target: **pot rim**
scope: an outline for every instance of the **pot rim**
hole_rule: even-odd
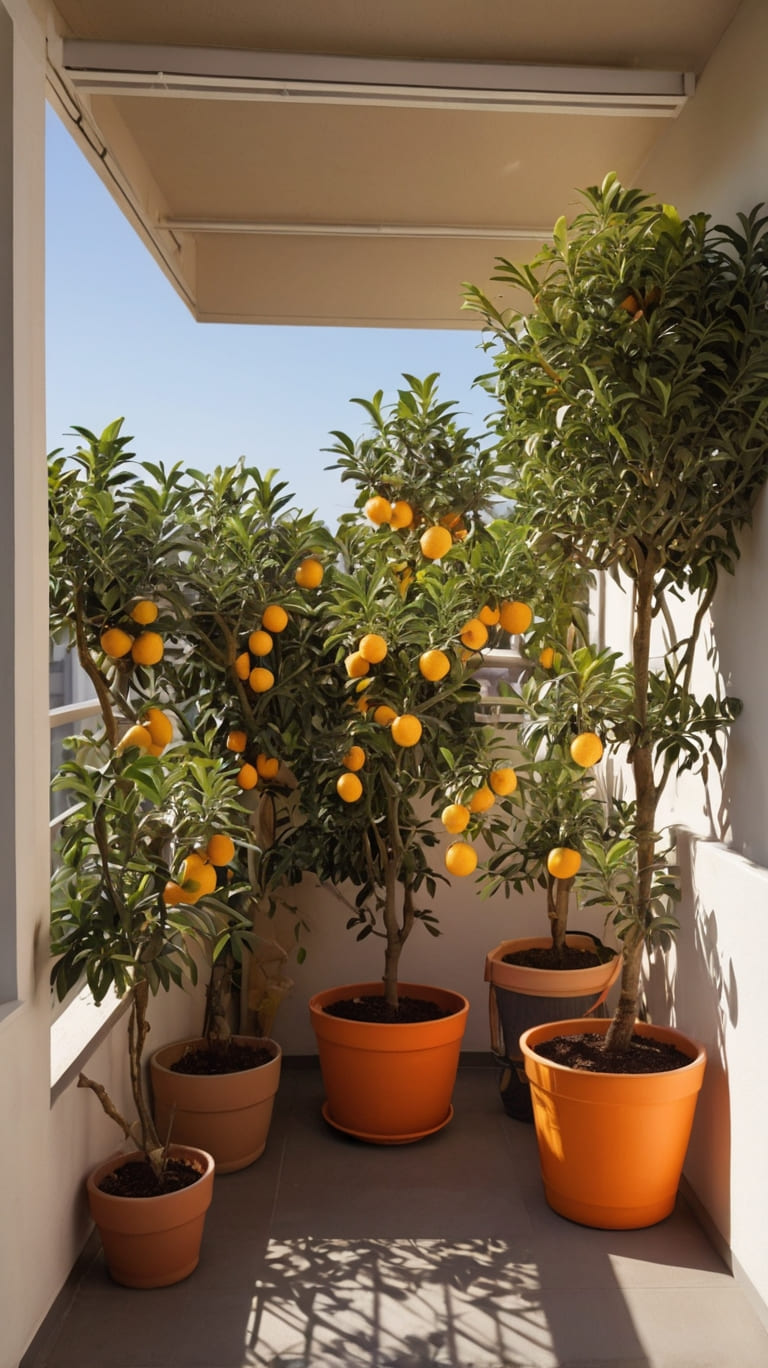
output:
[[[116,1151],[98,1164],[88,1175],[86,1181],[87,1189],[97,1194],[99,1201],[118,1203],[132,1203],[139,1201],[145,1204],[147,1209],[151,1210],[155,1204],[166,1202],[189,1191],[189,1187],[151,1197],[122,1196],[105,1192],[98,1188],[98,1181],[108,1173],[132,1160],[146,1158],[144,1151],[137,1149]],[[204,1159],[204,1163],[200,1173],[200,1181],[212,1177],[215,1169],[215,1161],[209,1152],[193,1146],[171,1143],[168,1154],[173,1158],[184,1158],[191,1156]]]
[[[561,1021],[543,1023],[529,1028],[520,1035],[519,1044],[523,1057],[531,1058],[537,1065],[563,1074],[598,1080],[605,1079],[622,1079],[630,1086],[634,1079],[646,1081],[650,1078],[671,1076],[678,1077],[686,1075],[690,1070],[699,1068],[706,1062],[707,1054],[705,1046],[678,1028],[661,1024],[636,1021],[634,1030],[639,1034],[678,1044],[682,1048],[681,1042],[690,1047],[693,1052],[688,1064],[672,1070],[629,1073],[607,1071],[601,1072],[574,1069],[570,1066],[537,1054],[530,1044],[532,1037],[543,1040],[562,1035],[575,1037],[588,1034],[606,1034],[611,1024],[611,1018],[586,1019],[582,1018],[572,1018]]]

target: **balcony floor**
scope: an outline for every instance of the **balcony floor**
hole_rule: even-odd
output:
[[[681,1200],[676,1213],[656,1227],[634,1232],[606,1232],[579,1227],[551,1213],[542,1196],[533,1128],[506,1118],[499,1101],[492,1069],[469,1066],[459,1070],[453,1123],[433,1138],[405,1147],[372,1147],[337,1134],[319,1116],[323,1088],[317,1068],[285,1068],[266,1154],[246,1171],[217,1178],[199,1268],[176,1287],[149,1292],[123,1290],[109,1280],[95,1239],[89,1245],[72,1286],[58,1301],[20,1368],[363,1368],[669,1368],[766,1368],[768,1335],[743,1290],[728,1272]]]

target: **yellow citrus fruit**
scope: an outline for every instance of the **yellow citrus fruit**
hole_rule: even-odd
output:
[[[516,791],[518,784],[517,775],[512,767],[507,766],[496,768],[490,772],[488,782],[491,789],[497,796],[508,796]]]
[[[553,646],[545,646],[541,651],[539,655],[539,664],[545,669],[549,669],[553,667],[555,654]]]
[[[445,865],[449,872],[455,876],[463,877],[473,873],[477,866],[478,860],[477,853],[469,843],[464,841],[454,841],[448,848],[445,855]]]
[[[336,786],[337,792],[344,802],[351,803],[358,801],[363,792],[363,785],[356,773],[346,772],[337,779]]]
[[[406,528],[412,525],[414,518],[414,511],[410,503],[404,500],[398,500],[393,503],[391,511],[390,524],[393,529],[397,530]]]
[[[235,856],[235,845],[231,837],[225,834],[215,834],[209,839],[206,849],[206,855],[211,864],[217,867],[227,866]]]
[[[248,640],[248,647],[250,652],[257,657],[264,657],[270,654],[273,648],[273,640],[270,634],[266,631],[258,629],[250,633]]]
[[[212,863],[194,851],[184,861],[182,866],[180,880],[187,901],[190,891],[194,896],[194,901],[213,892],[216,886],[216,869]]]
[[[432,525],[426,529],[420,538],[421,551],[425,558],[432,560],[439,559],[446,554],[453,544],[453,539],[450,531],[446,527],[439,525]]]
[[[513,601],[505,600],[500,606],[500,624],[503,630],[512,635],[518,635],[527,631],[531,624],[533,617],[532,611],[528,605],[520,601]]]
[[[393,709],[387,705],[382,704],[375,708],[373,716],[376,723],[382,726],[389,726],[395,719],[397,715]]]
[[[323,580],[324,570],[321,562],[314,557],[307,557],[300,563],[295,573],[295,581],[299,587],[310,589],[319,587]]]
[[[353,745],[342,758],[341,764],[347,769],[353,772],[359,771],[364,766],[366,758],[365,750],[358,745]]]
[[[120,740],[116,748],[117,752],[121,755],[126,749],[137,748],[147,752],[153,743],[150,731],[144,725],[133,725],[128,729]]]
[[[349,654],[345,659],[345,667],[348,677],[357,679],[365,676],[370,671],[370,664],[358,650]]]
[[[379,664],[387,655],[387,642],[381,635],[374,633],[368,633],[361,638],[358,647],[358,652],[368,663]]]
[[[268,756],[264,753],[259,753],[256,758],[256,768],[260,777],[266,780],[273,780],[277,775],[280,768],[280,761],[277,757]]]
[[[391,730],[392,738],[398,746],[405,748],[411,747],[417,744],[421,737],[423,728],[419,718],[412,714],[406,713],[395,717],[391,724]]]
[[[574,762],[583,768],[587,768],[599,762],[603,753],[603,744],[599,736],[594,731],[587,731],[575,736],[570,745],[570,754]]]
[[[446,653],[438,649],[430,649],[422,654],[419,659],[419,669],[423,677],[431,682],[437,682],[445,677],[450,672],[450,660]]]
[[[441,822],[448,832],[452,834],[459,834],[464,831],[469,823],[471,816],[469,809],[461,803],[453,803],[446,806],[441,813]]]
[[[386,498],[377,494],[368,499],[364,506],[364,512],[371,522],[377,525],[385,524],[390,522],[392,515],[392,506]]]
[[[247,733],[243,730],[237,729],[232,731],[228,734],[226,742],[227,749],[237,754],[245,751],[247,744]]]
[[[281,633],[287,626],[289,619],[287,611],[280,604],[270,604],[265,607],[262,616],[262,627],[269,632],[276,634]]]
[[[130,616],[137,624],[145,626],[151,624],[157,619],[159,612],[157,604],[152,601],[144,599],[137,602],[130,611]]]
[[[474,792],[468,804],[471,813],[478,813],[486,811],[494,804],[495,799],[494,794],[490,787],[487,784],[482,786]]]
[[[493,607],[489,604],[485,604],[479,611],[477,616],[482,623],[487,627],[497,625],[500,619],[500,609],[497,607]]]
[[[150,631],[143,631],[134,641],[131,648],[131,653],[135,663],[144,666],[152,666],[162,661],[164,650],[163,639],[158,633]]]
[[[547,859],[547,869],[554,878],[566,880],[575,876],[581,866],[582,858],[579,852],[569,847],[555,847],[549,853]]]
[[[275,682],[275,678],[273,672],[263,667],[256,667],[250,672],[249,679],[250,687],[256,693],[262,693],[267,691],[272,688]]]
[[[252,789],[258,784],[258,774],[256,768],[249,763],[245,763],[239,770],[236,781],[240,788],[247,791]]]
[[[133,644],[133,638],[127,633],[118,627],[110,627],[101,634],[100,641],[101,648],[105,654],[114,659],[122,658],[129,653]]]
[[[164,747],[169,744],[173,735],[173,727],[170,718],[161,710],[157,708],[150,708],[145,715],[143,723],[150,735],[153,745]]]
[[[180,885],[174,881],[170,881],[165,884],[163,895],[163,901],[167,906],[178,905],[184,898],[184,892]]]
[[[463,645],[474,652],[480,650],[488,643],[488,629],[477,617],[468,621],[460,631],[460,639]]]
[[[250,673],[251,665],[249,653],[246,651],[238,655],[235,661],[234,666],[237,677],[243,681],[247,680]]]

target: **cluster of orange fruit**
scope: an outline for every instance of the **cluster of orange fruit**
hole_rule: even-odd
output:
[[[229,732],[226,744],[228,749],[242,761],[236,779],[238,785],[244,792],[255,788],[260,778],[268,782],[276,778],[280,769],[280,760],[261,751],[253,757],[253,762],[244,760],[244,756],[248,748],[248,738],[245,730],[237,729]]]
[[[264,693],[271,689],[275,682],[275,674],[263,662],[272,653],[274,645],[274,636],[283,632],[288,624],[289,618],[285,609],[280,604],[269,604],[262,610],[260,627],[251,632],[248,638],[246,649],[239,653],[234,662],[234,669],[237,676],[242,682],[247,682],[254,693]]]
[[[594,731],[584,731],[575,736],[570,744],[570,755],[575,764],[585,769],[597,764],[603,755],[603,744],[599,736]],[[569,880],[577,874],[581,866],[582,857],[579,851],[567,846],[554,847],[547,856],[547,870],[554,879]]]
[[[118,743],[116,750],[119,755],[131,747],[138,748],[152,755],[159,756],[171,741],[173,736],[173,726],[169,717],[160,708],[150,707],[142,716],[139,722],[129,727]]]
[[[515,792],[518,782],[515,770],[510,766],[497,766],[489,772],[487,783],[480,786],[465,802],[452,802],[445,807],[441,814],[442,824],[451,835],[459,835],[465,831],[473,815],[488,811],[498,797],[509,796]],[[458,876],[470,875],[476,869],[478,861],[477,853],[471,843],[465,840],[459,840],[451,843],[446,852],[445,863],[449,872]]]
[[[231,863],[235,853],[235,844],[230,836],[218,833],[211,836],[204,850],[195,850],[186,856],[182,863],[178,881],[169,881],[165,886],[163,898],[166,905],[195,904],[201,897],[209,895],[215,891],[218,880],[218,871]]]
[[[451,548],[454,542],[463,540],[467,535],[467,528],[461,515],[457,513],[448,513],[439,522],[427,525],[419,537],[420,548],[425,559],[440,560]],[[387,525],[395,530],[404,530],[421,524],[423,519],[408,501],[399,499],[392,502],[380,493],[368,499],[364,506],[365,515],[377,526]]]
[[[129,616],[133,623],[144,629],[135,635],[118,626],[112,625],[103,630],[100,636],[100,645],[103,652],[112,659],[121,659],[130,654],[135,664],[143,666],[152,666],[158,664],[163,657],[164,649],[162,636],[157,631],[147,630],[156,620],[159,614],[158,604],[149,599],[140,599],[129,611]]]

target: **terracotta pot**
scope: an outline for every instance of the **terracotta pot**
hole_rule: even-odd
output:
[[[638,1074],[599,1074],[573,1069],[545,1059],[533,1051],[536,1043],[561,1035],[605,1034],[611,1022],[575,1020],[550,1022],[526,1031],[520,1042],[530,1083],[543,1183],[547,1202],[558,1213],[584,1225],[611,1229],[634,1229],[658,1223],[673,1211],[706,1062],[705,1049],[675,1029],[637,1022],[636,1033],[669,1042],[691,1058],[691,1064],[669,1072]]]
[[[254,1162],[265,1150],[281,1068],[281,1048],[275,1041],[265,1037],[234,1036],[235,1042],[271,1050],[272,1060],[251,1069],[216,1075],[193,1075],[174,1072],[170,1066],[187,1051],[206,1047],[204,1038],[177,1041],[156,1051],[150,1061],[155,1120],[159,1135],[165,1138],[169,1125],[175,1142],[200,1148],[213,1155],[218,1173],[236,1172]]]
[[[434,1001],[451,1015],[434,1021],[399,1024],[353,1022],[329,1015],[322,1008],[340,999],[383,994],[383,983],[379,981],[333,988],[312,997],[309,1006],[312,1025],[316,1035],[326,1097],[322,1115],[338,1129],[372,1143],[399,1144],[414,1142],[445,1127],[454,1115],[451,1101],[469,1006],[467,998],[455,991],[405,982],[399,985],[400,994]]]
[[[114,1196],[101,1191],[97,1185],[108,1174],[128,1161],[144,1157],[139,1151],[115,1154],[95,1169],[86,1182],[91,1214],[98,1228],[109,1272],[116,1283],[135,1288],[157,1288],[177,1283],[191,1274],[198,1264],[206,1214],[212,1198],[214,1167],[213,1157],[200,1150],[175,1144],[170,1147],[170,1156],[191,1162],[201,1173],[200,1180],[186,1188],[156,1197],[144,1198]]]
[[[533,948],[546,948],[552,944],[549,936],[505,940],[486,956],[485,979],[489,984],[489,1017],[491,1048],[500,1066],[499,1087],[502,1102],[507,1113],[515,1119],[531,1123],[533,1118],[530,1090],[519,1045],[520,1036],[527,1029],[550,1021],[570,1019],[580,1013],[606,1017],[605,997],[620,971],[621,958],[618,953],[604,963],[585,969],[543,970],[504,962],[505,955]],[[568,946],[589,950],[602,943],[589,933],[571,932],[566,935]]]

